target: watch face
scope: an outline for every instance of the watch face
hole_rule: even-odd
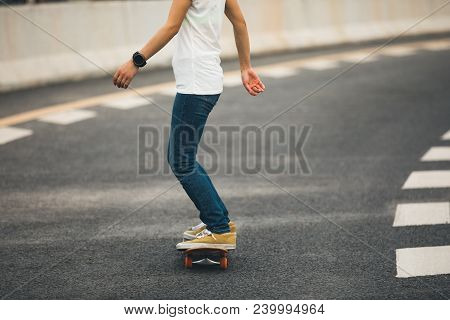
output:
[[[146,64],[146,60],[145,59],[141,54],[137,53],[135,53],[133,57],[133,60],[136,66],[140,67],[145,65]]]
[[[141,65],[145,62],[142,56],[138,55],[139,56],[136,56],[138,64]]]

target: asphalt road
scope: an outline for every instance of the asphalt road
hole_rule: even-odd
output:
[[[409,55],[381,56],[375,61],[360,64],[311,96],[271,124],[286,128],[291,125],[312,127],[303,151],[312,171],[310,175],[282,173],[263,176],[238,172],[231,175],[215,174],[212,178],[238,226],[238,249],[230,255],[230,268],[225,271],[212,267],[183,268],[181,254],[174,249],[184,228],[198,223],[196,211],[172,175],[138,175],[137,129],[141,124],[162,127],[169,123],[169,115],[151,104],[125,111],[97,106],[88,109],[95,112],[95,117],[68,125],[60,125],[39,121],[31,121],[15,126],[32,130],[33,135],[0,145],[0,296],[9,299],[442,299],[450,297],[450,278],[448,274],[403,278],[396,277],[396,250],[403,248],[450,246],[450,228],[448,224],[394,228],[393,223],[398,203],[450,201],[449,188],[436,188],[403,190],[402,186],[412,171],[450,169],[449,161],[425,162],[419,160],[431,146],[450,146],[450,141],[441,141],[441,136],[450,129],[450,50],[433,50],[418,50]],[[209,125],[261,125],[352,64],[340,61],[338,66],[321,70],[303,69],[291,76],[263,77],[268,90],[258,98],[249,97],[240,86],[226,88],[209,121]],[[0,94],[0,118],[50,105],[115,91],[108,77]],[[281,54],[255,59],[256,65],[311,57],[353,49],[341,48],[313,52]],[[135,83],[135,87],[171,80],[171,70],[157,70],[141,74]],[[170,111],[173,97],[156,94],[151,96],[159,106]],[[241,155],[227,154],[221,146],[219,168]],[[236,62],[225,62],[225,70],[236,69]]]

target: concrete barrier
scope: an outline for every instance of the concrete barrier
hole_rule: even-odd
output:
[[[0,69],[2,73],[0,80],[0,91],[38,85],[47,83],[101,75],[112,72],[136,50],[140,48],[165,20],[171,1],[103,1],[99,2],[78,2],[0,7]],[[251,35],[252,51],[258,53],[373,40],[391,37],[403,32],[446,2],[445,0],[261,0],[241,0]],[[443,8],[408,31],[409,36],[450,31],[450,5]],[[236,55],[232,29],[227,20],[222,37],[224,58]],[[150,61],[150,66],[170,66],[173,47],[170,43],[165,49]]]

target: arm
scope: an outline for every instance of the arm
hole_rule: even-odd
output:
[[[239,57],[241,73],[243,84],[248,92],[253,96],[256,96],[265,90],[265,86],[251,66],[250,57],[250,44],[248,32],[245,19],[239,5],[238,0],[226,0],[225,13],[227,17],[233,25],[234,35]]]
[[[167,21],[145,45],[139,52],[148,60],[163,48],[178,32],[189,8],[192,4],[192,0],[173,0]],[[132,60],[130,59],[117,70],[113,78],[113,82],[116,87],[126,89],[129,85],[134,77],[138,72],[139,68],[135,66]]]

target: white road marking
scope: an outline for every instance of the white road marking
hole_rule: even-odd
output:
[[[442,140],[450,140],[450,130],[442,136]]]
[[[127,90],[123,90],[112,93],[104,94],[78,100],[66,102],[54,105],[47,106],[37,109],[23,112],[6,117],[0,118],[0,126],[5,127],[14,126],[18,124],[38,119],[51,113],[77,109],[83,109],[98,106],[108,102],[137,94]],[[370,48],[360,49],[343,52],[320,55],[320,57],[314,57],[298,59],[270,64],[254,68],[258,71],[262,68],[277,67],[300,68],[309,64],[316,65],[318,60],[335,60],[337,61],[342,60],[351,53],[356,53],[361,52],[366,55],[368,51],[377,49],[374,47]],[[155,84],[134,89],[141,95],[150,96],[170,87],[176,87],[173,81],[163,83]],[[435,40],[431,41],[423,41],[415,42],[412,46],[417,49],[436,48],[445,48],[450,47],[450,41],[444,40]],[[225,76],[230,75],[235,75],[239,70],[225,72]],[[328,67],[332,66],[328,62]],[[406,45],[397,45],[404,47]],[[171,96],[174,96],[172,91]]]
[[[309,61],[302,66],[304,68],[314,70],[319,70],[317,71],[324,70],[334,68],[336,68],[338,65],[338,61],[332,60],[327,60],[323,59],[325,60],[319,60]]]
[[[233,87],[242,85],[242,80],[240,75],[230,76],[225,75],[223,84],[224,84],[225,87]]]
[[[175,97],[177,93],[177,91],[176,87],[172,87],[164,90],[159,91],[158,93],[162,95],[173,97]]]
[[[264,76],[278,79],[297,75],[297,70],[291,68],[283,67],[276,67],[274,68],[270,68],[264,69],[260,71],[260,75]]]
[[[62,125],[66,125],[81,121],[92,118],[96,117],[96,112],[88,110],[70,110],[66,111],[49,114],[38,119],[40,121],[45,122]]]
[[[445,274],[450,274],[450,246],[440,246],[438,247],[426,247],[414,248],[396,249],[397,277],[402,278],[421,276],[425,276]]]
[[[358,52],[354,53],[350,53],[344,57],[339,60],[342,61],[350,63],[360,63],[373,62],[378,60],[378,56],[376,54],[369,56],[370,52]]]
[[[105,107],[112,108],[122,110],[127,110],[146,105],[151,104],[148,100],[143,97],[139,96],[134,96],[136,97],[129,97],[117,100],[111,101],[100,106]]]
[[[400,204],[397,206],[394,223],[393,224],[394,227],[412,226],[426,225],[450,224],[450,202],[430,202],[428,203],[416,203]]]
[[[450,161],[450,147],[432,147],[421,159],[421,161]]]
[[[439,42],[424,43],[421,47],[426,50],[433,51],[450,50],[450,41],[437,41]]]
[[[15,140],[29,136],[33,134],[33,131],[28,129],[19,128],[11,127],[0,127],[0,145],[2,145]]]
[[[411,47],[390,47],[383,49],[381,52],[382,55],[397,57],[400,57],[413,55],[416,53],[416,49]]]
[[[435,171],[420,171],[412,172],[403,186],[402,189],[411,189],[434,188],[445,188],[450,187],[450,170],[437,170]]]

